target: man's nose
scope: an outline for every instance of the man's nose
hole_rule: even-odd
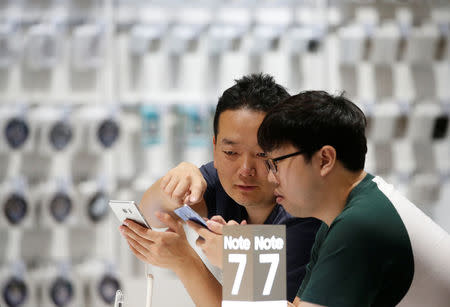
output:
[[[268,173],[267,178],[270,183],[276,186],[280,185],[279,184],[278,178],[277,177],[272,171],[268,171]]]
[[[241,176],[248,177],[255,176],[256,174],[256,164],[254,160],[249,157],[245,157],[245,155],[242,159],[241,167],[240,168],[239,173]]]

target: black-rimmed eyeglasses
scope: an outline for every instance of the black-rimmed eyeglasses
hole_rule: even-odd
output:
[[[273,174],[277,174],[277,163],[282,160],[298,155],[305,153],[302,151],[298,151],[287,155],[285,155],[275,158],[265,160],[265,165],[269,173],[271,170]]]

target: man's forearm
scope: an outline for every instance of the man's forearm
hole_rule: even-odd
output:
[[[324,307],[323,305],[319,305],[303,301],[298,297],[296,297],[293,302],[292,305],[287,305],[290,307],[292,306],[297,307]]]
[[[158,180],[149,188],[145,192],[139,205],[141,211],[152,227],[166,227],[153,215],[157,211],[161,211],[170,212],[185,203],[189,204],[196,211],[204,217],[207,212],[203,197],[207,184],[200,170],[193,164],[186,162],[182,162],[176,167],[170,170],[165,176]]]
[[[222,287],[221,285],[208,269],[197,254],[193,251],[195,253],[188,257],[184,266],[176,271],[175,272],[183,284],[197,307],[220,307],[222,299]]]
[[[154,214],[157,211],[169,212],[173,210],[178,207],[177,203],[174,201],[172,201],[161,191],[160,186],[161,179],[159,179],[149,188],[145,192],[140,202],[139,207],[140,210],[149,224],[153,227],[161,228],[168,227],[160,221]]]

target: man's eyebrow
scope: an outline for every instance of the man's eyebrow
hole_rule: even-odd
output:
[[[233,141],[225,138],[221,140],[221,144],[228,145],[234,145],[238,144],[234,141]]]

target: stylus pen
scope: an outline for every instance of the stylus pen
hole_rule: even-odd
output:
[[[124,304],[124,298],[123,294],[121,290],[117,290],[116,292],[115,301],[114,307],[122,307],[124,306],[123,302]]]

